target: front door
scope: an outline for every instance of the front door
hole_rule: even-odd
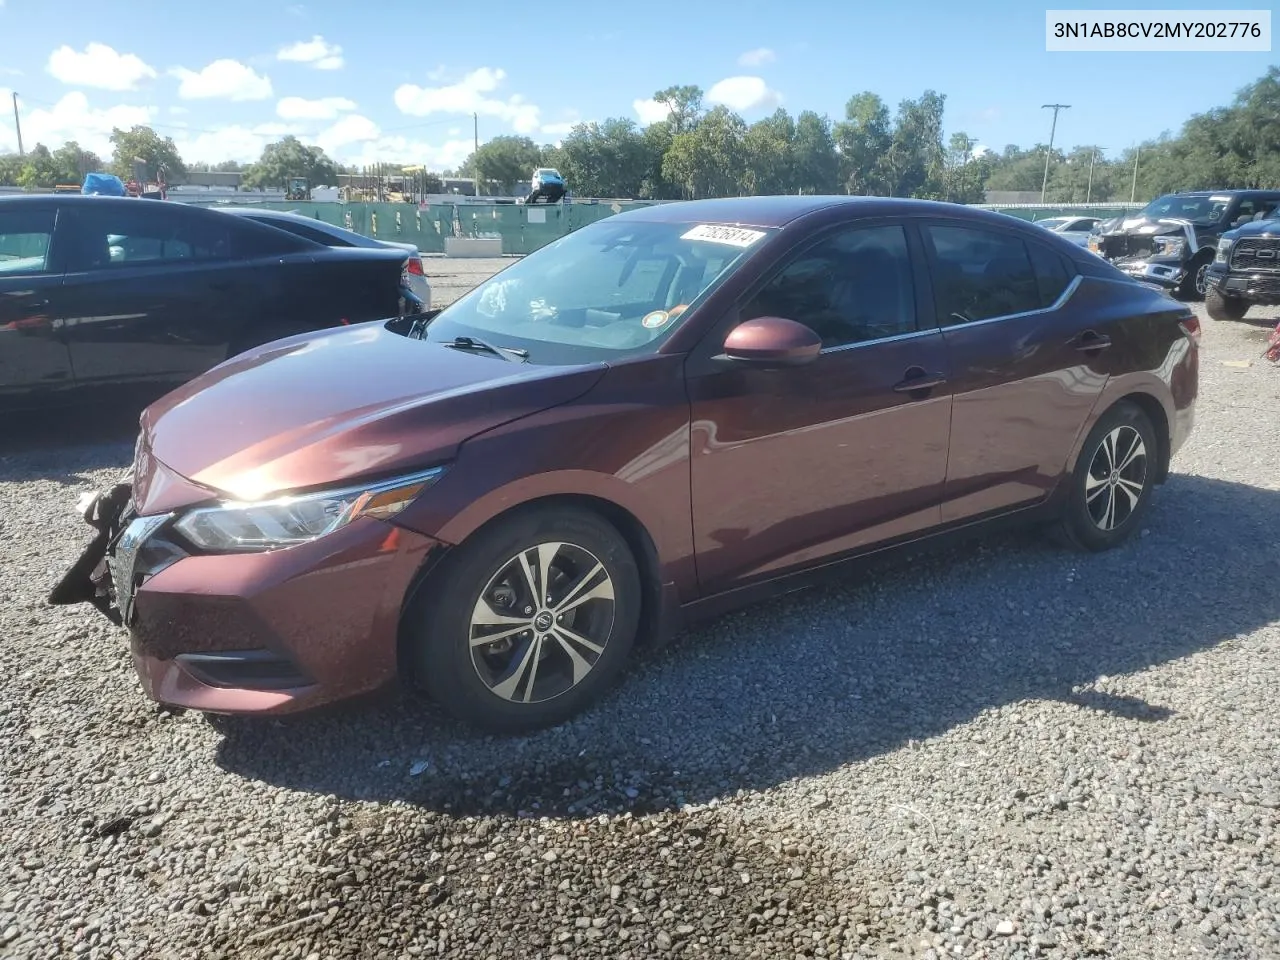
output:
[[[1111,360],[1110,339],[1123,316],[1097,296],[1096,288],[1082,289],[1069,262],[1048,246],[1010,232],[937,221],[923,226],[936,296],[936,316],[947,346],[954,394],[943,518],[947,523],[1030,504],[1047,497],[1058,480],[1073,444],[1106,383]]]
[[[917,325],[917,306],[921,300],[908,234],[901,223],[841,226],[793,254],[736,310],[737,321],[768,315],[802,322],[820,334],[824,349],[815,361],[796,368],[760,369],[731,361],[691,358],[689,372],[692,425],[692,510],[699,581],[705,593],[720,592],[888,539],[914,534],[937,523],[946,461],[951,406],[942,333]]]
[[[16,204],[0,211],[0,396],[24,403],[74,386],[69,351],[55,321],[58,290],[62,282],[62,272],[55,247],[56,208]]]

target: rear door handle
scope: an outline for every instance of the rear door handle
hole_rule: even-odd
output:
[[[1086,331],[1077,338],[1075,342],[1077,350],[1084,352],[1099,350],[1109,347],[1112,343],[1111,338],[1107,336],[1098,334],[1093,331]]]
[[[946,377],[939,373],[929,374],[922,368],[914,367],[908,370],[904,379],[893,386],[893,391],[903,393],[911,393],[930,390],[946,383]]]

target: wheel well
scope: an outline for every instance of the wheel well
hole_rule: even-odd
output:
[[[1128,402],[1140,408],[1149,418],[1155,431],[1158,445],[1158,453],[1156,483],[1162,483],[1167,478],[1171,456],[1170,452],[1171,442],[1169,422],[1164,409],[1160,402],[1149,394],[1139,392],[1124,396],[1118,402]]]
[[[659,559],[656,548],[648,531],[635,515],[612,501],[587,495],[557,494],[523,502],[491,518],[474,531],[471,536],[525,512],[555,506],[592,512],[611,523],[619,532],[631,550],[639,571],[642,587],[641,615],[636,641],[637,645],[643,645],[655,637],[661,612],[662,594]],[[405,655],[404,615],[419,593],[430,585],[448,565],[459,543],[434,562],[429,562],[412,581],[402,600],[397,635],[397,653],[400,676],[407,677],[408,659]]]

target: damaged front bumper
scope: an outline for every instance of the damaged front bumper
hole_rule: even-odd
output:
[[[118,626],[126,624],[131,598],[120,596],[117,590],[120,550],[134,522],[132,503],[132,482],[127,480],[116,485],[106,492],[93,491],[84,495],[77,504],[77,511],[97,533],[49,594],[47,603],[54,605],[90,604]],[[135,551],[138,540],[135,530],[128,540]]]
[[[1183,282],[1187,274],[1187,264],[1181,262],[1137,257],[1126,257],[1111,260],[1112,265],[1133,278],[1157,285],[1166,289],[1173,289]]]

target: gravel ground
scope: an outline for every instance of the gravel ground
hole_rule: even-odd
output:
[[[1280,687],[1280,371],[1260,360],[1266,325],[1207,325],[1198,429],[1155,502],[1142,537],[1106,556],[1078,557],[1028,536],[1002,537],[886,568],[840,586],[797,594],[718,621],[641,660],[607,701],[577,721],[529,738],[497,740],[459,728],[417,702],[392,702],[283,721],[214,720],[160,710],[140,695],[121,634],[88,609],[46,609],[42,596],[88,538],[69,508],[81,490],[110,481],[127,463],[132,439],[59,433],[60,448],[20,442],[0,452],[0,727],[4,745],[0,819],[0,953],[17,958],[581,958],[854,956],[1256,958],[1280,955],[1280,776],[1273,692]],[[485,274],[480,262],[429,263],[441,299]]]

